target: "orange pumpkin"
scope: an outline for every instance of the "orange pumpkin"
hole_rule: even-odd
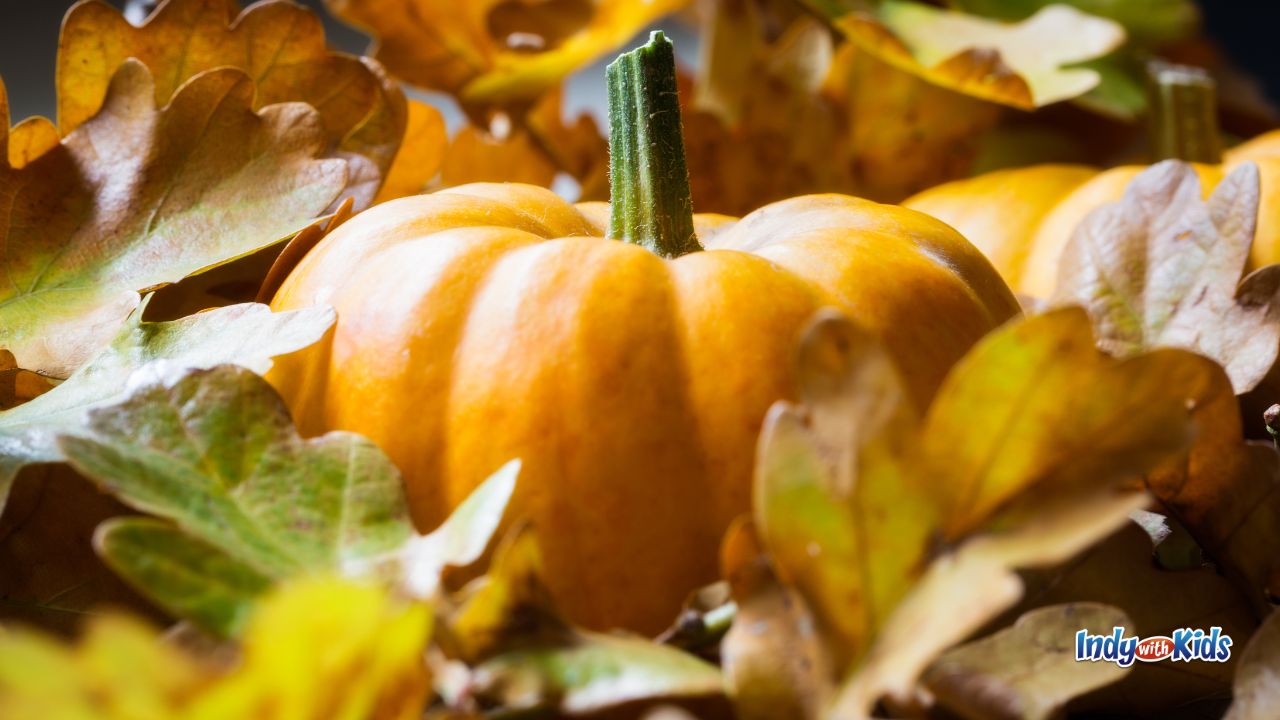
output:
[[[903,202],[904,206],[924,212],[952,225],[985,253],[1012,289],[1036,297],[1050,297],[1056,285],[1058,261],[1073,232],[1087,214],[1101,205],[1120,200],[1126,187],[1145,167],[1134,164],[1105,170],[1079,165],[1044,165],[993,172],[970,179],[955,181],[927,190]],[[1158,152],[1164,156],[1211,160],[1196,164],[1206,197],[1234,169],[1245,162],[1255,162],[1260,170],[1262,194],[1256,239],[1252,249],[1251,266],[1259,267],[1280,262],[1280,130],[1266,134],[1222,154],[1217,152],[1216,108],[1210,87],[1204,97],[1188,93],[1196,87],[1175,85],[1190,80],[1184,75],[1176,74],[1167,81],[1176,84],[1169,89],[1184,93],[1177,99],[1187,106],[1167,108],[1171,123],[1183,123],[1168,133],[1174,139]],[[1193,148],[1213,148],[1207,152],[1184,152],[1178,145]],[[1156,144],[1160,146],[1161,134],[1157,123]],[[1156,83],[1166,79],[1157,75]]]
[[[839,306],[881,337],[896,356],[915,401],[923,408],[954,361],[985,333],[1018,312],[1014,298],[984,257],[951,228],[918,212],[838,195],[805,196],[769,205],[742,219],[688,214],[687,177],[679,151],[637,169],[619,145],[648,148],[649,142],[621,136],[614,116],[614,218],[635,243],[606,239],[602,205],[570,205],[546,189],[525,185],[476,184],[388,202],[354,217],[319,244],[286,280],[271,305],[278,310],[330,303],[340,318],[326,342],[277,365],[270,375],[306,432],[345,428],[367,435],[384,448],[402,469],[415,522],[425,531],[435,525],[486,476],[512,457],[524,461],[511,517],[528,516],[537,525],[552,592],[569,617],[588,626],[656,631],[674,619],[686,591],[717,577],[717,544],[732,518],[747,511],[756,435],[766,410],[776,399],[793,396],[791,352],[797,333],[817,308]],[[654,120],[675,101],[649,82],[637,116]],[[670,44],[655,38],[638,58],[669,62]],[[706,250],[693,246],[695,226]]]

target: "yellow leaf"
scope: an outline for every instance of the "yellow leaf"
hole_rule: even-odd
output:
[[[431,615],[427,605],[402,603],[377,586],[352,583],[329,578],[317,578],[286,586],[262,603],[245,634],[243,663],[195,702],[188,717],[197,720],[270,717],[285,720],[409,720],[420,716],[430,689],[423,653],[431,631]]]
[[[466,105],[524,105],[536,100],[575,70],[620,47],[651,22],[686,5],[689,0],[471,0],[461,4],[455,0],[325,0],[333,13],[372,34],[377,42],[376,58],[398,77],[420,87],[444,91],[459,96]]]
[[[1021,597],[1023,584],[1014,570],[1063,562],[1117,528],[1147,499],[1137,478],[1189,447],[1192,435],[1191,407],[1216,365],[1187,351],[1163,350],[1115,361],[1096,350],[1087,315],[1074,307],[1014,322],[986,337],[950,373],[922,421],[916,421],[886,351],[839,314],[822,314],[804,334],[798,354],[802,404],[779,403],[769,413],[760,442],[754,495],[755,519],[782,581],[798,590],[832,649],[836,675],[849,674],[833,702],[835,717],[863,718],[883,695],[901,701],[910,698],[919,674],[942,651],[959,642]]]
[[[386,179],[375,199],[375,203],[424,192],[443,164],[448,143],[447,130],[443,116],[433,107],[418,100],[410,100],[408,106],[408,119],[403,140],[387,173]]]
[[[855,13],[837,22],[839,26],[860,48],[899,68],[941,86],[993,102],[1028,110],[1082,95],[1100,84],[1101,77],[1093,70],[1066,66],[1104,56],[1125,42],[1125,29],[1115,22],[1086,14],[1067,5],[1048,6],[1020,23],[1004,23],[902,0],[887,0],[874,16]]]

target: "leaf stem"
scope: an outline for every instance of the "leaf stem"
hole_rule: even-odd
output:
[[[1219,130],[1217,112],[1216,83],[1204,69],[1155,61],[1148,66],[1149,87],[1150,93],[1151,149],[1154,160],[1176,159],[1191,162],[1216,164],[1222,161],[1221,136]]]
[[[690,187],[685,155],[672,44],[661,31],[654,31],[646,45],[618,57],[607,69],[610,129],[610,173],[611,207],[609,236],[614,239],[638,244],[663,257],[672,258],[701,250],[694,231]]]

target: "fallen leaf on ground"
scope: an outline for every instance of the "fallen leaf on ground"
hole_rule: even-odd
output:
[[[1122,609],[1131,621],[1126,632],[1137,637],[1170,636],[1178,628],[1221,626],[1224,632],[1238,640],[1250,636],[1257,624],[1248,601],[1224,578],[1208,566],[1176,571],[1163,570],[1155,564],[1153,543],[1147,532],[1131,521],[1103,541],[1058,566],[1022,572],[1027,591],[1024,600],[1006,617],[1009,622],[1034,608],[1068,603],[1099,602]],[[1129,717],[1161,716],[1183,707],[1225,696],[1236,668],[1238,649],[1234,647],[1231,661],[1224,663],[1137,663],[1121,681],[1095,691],[1071,704],[1071,710]]]
[[[1129,514],[1146,500],[1135,479],[1190,445],[1192,425],[1188,403],[1213,364],[1184,350],[1162,350],[1118,362],[1097,351],[1085,312],[1070,308],[1012,323],[989,336],[954,368],[922,422],[915,421],[892,364],[877,343],[839,315],[825,314],[805,334],[800,347],[801,406],[781,402],[770,412],[760,443],[755,492],[756,520],[780,578],[803,596],[836,654],[836,673],[847,677],[832,707],[842,717],[864,717],[883,695],[896,702],[910,703],[919,674],[934,658],[1020,599],[1023,585],[1013,570],[1062,562],[1126,522]]]
[[[273,314],[267,306],[250,304],[232,306],[169,322],[155,323],[141,321],[145,303],[128,317],[110,344],[59,386],[24,404],[0,413],[0,507],[16,472],[27,464],[60,462],[63,457],[56,443],[57,435],[83,428],[89,409],[109,405],[127,396],[129,380],[137,370],[154,361],[161,361],[167,369],[207,367],[231,362],[263,373],[271,367],[271,358],[295,351],[318,341],[335,320],[335,313],[328,307]]]
[[[137,61],[128,61],[114,74],[102,111],[34,161],[17,170],[7,165],[7,110],[0,86],[0,194],[12,199],[0,212],[0,245],[8,282],[0,293],[0,345],[14,354],[20,367],[63,379],[106,345],[139,300],[139,292],[171,283],[281,241],[312,222],[333,202],[347,181],[346,161],[320,159],[325,140],[316,112],[302,104],[273,105],[256,114],[249,106],[255,90],[250,78],[231,68],[206,72],[182,87],[165,108],[156,109],[151,74]]]
[[[348,192],[356,196],[358,208],[369,205],[390,165],[405,131],[406,111],[404,95],[375,62],[328,50],[320,17],[304,6],[288,2],[257,2],[242,13],[236,0],[164,0],[140,27],[130,24],[120,12],[103,2],[81,2],[70,9],[62,25],[57,63],[58,127],[64,136],[89,120],[104,106],[114,73],[130,57],[148,66],[154,79],[155,105],[164,106],[196,75],[215,68],[234,67],[253,79],[252,107],[255,111],[274,104],[297,101],[307,103],[317,110],[325,141],[324,151],[349,159]]]
[[[686,652],[639,637],[588,632],[569,625],[558,616],[542,579],[542,564],[531,525],[513,527],[497,550],[488,574],[463,590],[464,599],[440,628],[442,645],[450,655],[466,662],[471,667],[457,702],[484,707],[500,706],[510,711],[550,710],[569,715],[583,715],[637,702],[716,698],[723,692],[721,674],[717,668]]]
[[[1238,395],[1254,389],[1269,373],[1280,349],[1280,267],[1264,268],[1243,278],[1254,237],[1260,197],[1260,181],[1257,166],[1248,162],[1225,177],[1207,200],[1202,200],[1200,179],[1192,165],[1168,160],[1145,170],[1127,186],[1123,200],[1097,208],[1076,228],[1060,260],[1054,304],[1080,303],[1090,311],[1102,348],[1121,356],[1156,347],[1182,347],[1210,357],[1225,368]]]
[[[463,11],[454,0],[326,0],[326,6],[337,16],[361,28],[376,39],[374,56],[398,77],[420,87],[447,92],[459,97],[465,105],[519,105],[533,102],[575,70],[619,48],[648,24],[684,6],[690,0],[553,0],[541,3],[506,0],[471,0]]]
[[[109,608],[124,609],[162,619],[143,598],[116,575],[94,553],[92,540],[95,529],[103,520],[130,512],[128,508],[64,465],[30,466],[17,476],[0,519],[0,604],[0,623],[25,623],[70,637],[79,629],[86,615]]]
[[[1019,23],[1004,23],[902,0],[886,0],[874,14],[853,14],[837,23],[844,33],[862,49],[899,68],[938,85],[985,100],[1027,110],[1080,96],[1097,86],[1102,79],[1096,71],[1073,66],[1108,54],[1125,42],[1125,29],[1115,22],[1087,14],[1066,5],[1051,5]]]
[[[1102,635],[1110,634],[1114,627],[1133,627],[1123,610],[1096,603],[1078,603],[1039,608],[1022,615],[1012,626],[992,635],[950,650],[930,666],[924,681],[941,705],[965,718],[1017,718],[1025,720],[1045,720],[1056,716],[1066,702],[1077,696],[1122,679],[1131,669],[1112,663],[1077,662],[1074,635],[1079,629]]]
[[[1276,708],[1280,703],[1280,613],[1273,612],[1243,648],[1239,658],[1233,690],[1234,700],[1224,720],[1267,720],[1273,716]]]

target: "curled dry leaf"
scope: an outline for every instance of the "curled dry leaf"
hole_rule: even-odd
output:
[[[1106,635],[1115,627],[1132,627],[1132,622],[1121,609],[1097,603],[1079,603],[1038,608],[1022,615],[1012,626],[994,634],[948,651],[929,668],[924,681],[941,705],[966,718],[1005,718],[1027,720],[1049,720],[1072,698],[1122,679],[1131,669],[1111,663],[1079,663],[1075,656],[1074,634],[1083,629],[1095,634]]]
[[[464,600],[439,630],[444,649],[471,666],[463,692],[454,701],[484,707],[501,707],[508,711],[549,710],[572,716],[589,714],[632,703],[656,701],[715,698],[723,692],[719,669],[685,652],[638,637],[590,632],[568,625],[557,613],[543,579],[541,560],[531,525],[521,524],[511,530],[497,550],[488,574],[464,589]]]
[[[1122,25],[1084,13],[1067,5],[1052,5],[1019,23],[1003,23],[902,0],[886,0],[874,14],[852,14],[837,25],[862,50],[930,82],[981,99],[1026,110],[1077,97],[1096,87],[1102,79],[1095,70],[1070,66],[1108,54],[1124,43],[1126,36]]]
[[[137,61],[126,61],[113,76],[102,111],[34,161],[15,169],[6,162],[7,111],[0,86],[0,194],[13,198],[0,212],[0,247],[8,281],[0,294],[0,346],[12,351],[22,368],[65,378],[107,343],[138,302],[140,291],[171,283],[280,241],[309,224],[335,200],[347,181],[346,161],[318,159],[326,142],[316,112],[301,104],[273,105],[256,114],[249,106],[255,90],[250,78],[233,69],[210,70],[182,86],[165,108],[155,107],[152,75]]]
[[[262,373],[271,367],[272,358],[290,353],[318,341],[335,321],[333,309],[322,307],[273,314],[266,305],[245,304],[226,307],[170,322],[142,322],[146,302],[129,316],[111,343],[63,383],[25,404],[0,413],[0,505],[16,472],[27,464],[60,462],[63,458],[56,441],[59,434],[73,432],[83,427],[89,410],[116,402],[127,395],[129,381],[136,371],[153,362],[159,362],[169,371],[234,363]]]
[[[957,9],[974,14],[1007,21],[1022,20],[1045,7],[1054,4],[1068,5],[1096,16],[1110,19],[1122,25],[1134,40],[1146,44],[1160,44],[1178,41],[1187,37],[1197,30],[1200,14],[1195,0],[1073,0],[948,0],[947,4]]]
[[[825,315],[807,332],[800,347],[801,406],[780,403],[770,412],[760,443],[755,490],[756,519],[781,579],[799,590],[835,651],[835,672],[849,675],[834,704],[841,717],[863,717],[883,695],[909,703],[919,674],[936,656],[1018,600],[1023,586],[1012,569],[1059,563],[1118,527],[1145,498],[1131,481],[1189,446],[1192,427],[1188,404],[1213,364],[1186,351],[1162,350],[1119,362],[1096,351],[1086,314],[1070,308],[1014,323],[988,336],[951,372],[922,422],[915,421],[893,366],[879,345],[838,315]]]
[[[71,647],[26,630],[13,630],[0,635],[0,716],[13,720],[42,720],[53,717],[116,720],[181,717],[196,720],[279,717],[313,720],[337,717],[404,720],[420,717],[430,691],[429,677],[421,656],[431,633],[429,608],[395,599],[379,587],[321,577],[291,584],[267,598],[251,622],[244,641],[242,661],[230,672],[165,642],[145,624],[117,615],[94,616],[89,622],[83,640]]]
[[[1273,612],[1249,641],[1241,654],[1233,688],[1234,701],[1224,720],[1266,720],[1274,715],[1276,707],[1280,705],[1280,613]]]
[[[450,92],[468,105],[528,105],[561,82],[571,72],[618,48],[651,22],[682,7],[690,0],[556,0],[531,4],[523,0],[471,0],[463,6],[452,0],[326,0],[327,7],[336,15],[367,31],[376,39],[375,57],[396,76],[420,87]]]
[[[1208,199],[1203,201],[1200,178],[1192,165],[1168,160],[1143,171],[1129,184],[1121,201],[1097,208],[1077,227],[1061,257],[1054,303],[1079,303],[1090,311],[1103,349],[1122,355],[1157,347],[1184,347],[1212,358],[1225,368],[1238,395],[1253,389],[1268,375],[1280,351],[1280,268],[1266,267],[1243,278],[1254,239],[1260,199],[1260,176],[1255,164],[1246,162],[1221,181]]]
[[[58,128],[64,136],[89,120],[105,106],[115,70],[130,57],[146,64],[155,79],[153,89],[156,106],[168,104],[184,84],[204,71],[232,66],[254,79],[253,109],[296,100],[316,108],[325,139],[324,150],[349,160],[348,193],[356,198],[359,209],[369,205],[388,171],[406,128],[406,108],[403,94],[374,61],[327,50],[321,18],[304,6],[290,2],[259,2],[241,13],[236,0],[163,0],[141,26],[131,25],[120,12],[100,0],[84,0],[69,10],[62,27],[57,64]]]

